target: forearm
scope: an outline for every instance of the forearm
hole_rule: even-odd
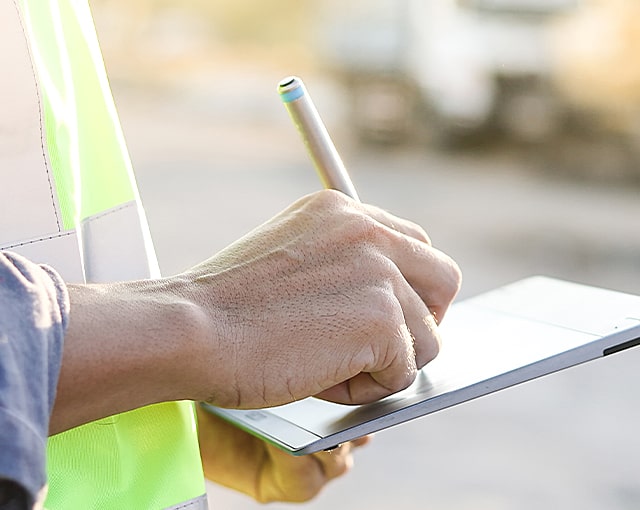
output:
[[[50,433],[54,434],[84,423],[157,402],[193,398],[197,385],[189,369],[190,361],[199,356],[203,329],[199,308],[178,296],[175,280],[159,280],[100,285],[69,285],[70,318],[67,332],[56,400],[50,423]]]

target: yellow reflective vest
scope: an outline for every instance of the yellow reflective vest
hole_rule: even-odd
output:
[[[0,29],[4,39],[0,52],[2,114],[0,118],[0,248],[19,252],[34,261],[54,266],[67,282],[108,282],[159,276],[159,272],[131,166],[106,76],[87,0],[0,0]],[[192,402],[173,402],[154,405],[94,422],[51,437],[48,444],[49,493],[44,507],[50,510],[127,509],[162,509],[207,510],[207,503],[197,440],[194,410]]]

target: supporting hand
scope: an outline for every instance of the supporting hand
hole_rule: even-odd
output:
[[[370,436],[342,445],[334,450],[301,457],[294,457],[254,437],[219,418],[198,408],[198,424],[201,452],[205,476],[211,481],[246,494],[263,503],[275,501],[298,502],[307,501],[319,493],[329,481],[346,473],[353,465],[353,449],[369,442]]]

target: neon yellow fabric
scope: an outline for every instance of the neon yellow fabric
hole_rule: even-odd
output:
[[[65,229],[77,229],[83,219],[139,198],[130,163],[108,85],[87,0],[18,0],[33,59],[43,105],[47,148],[53,169],[57,196]],[[157,509],[175,505],[202,495],[205,491],[197,441],[193,404],[189,402],[173,402],[155,405],[82,426],[50,438],[48,448],[49,494],[45,506],[48,510],[127,509]]]
[[[162,509],[204,494],[205,488],[200,466],[197,441],[187,434],[195,435],[195,422],[191,404],[183,402],[154,405],[140,410],[121,414],[112,418],[77,428],[50,438],[48,451],[49,493],[45,509],[86,510]]]
[[[72,229],[83,219],[117,205],[134,199],[136,188],[131,186],[133,174],[107,80],[89,8],[85,0],[55,0],[47,1],[21,0],[23,15],[41,87],[46,129],[47,147],[58,192],[64,228]]]

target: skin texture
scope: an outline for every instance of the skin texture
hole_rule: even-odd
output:
[[[449,257],[432,247],[426,233],[416,225],[370,205],[358,203],[335,191],[324,190],[303,198],[214,257],[178,275],[158,280],[69,287],[71,311],[56,402],[51,421],[52,433],[119,412],[159,401],[189,399],[232,408],[254,408],[278,405],[311,396],[349,404],[368,403],[409,386],[420,369],[437,355],[440,343],[437,326],[458,291],[461,279],[459,268]],[[344,445],[342,452],[295,460],[209,418],[203,421],[205,434],[201,447],[206,473],[219,478],[223,472],[213,460],[231,444],[249,463],[261,461],[259,481],[239,482],[240,489],[262,501],[277,499],[305,500],[331,478],[347,469],[354,445]],[[278,473],[293,469],[302,480],[308,475],[313,481],[285,487]],[[271,468],[263,468],[268,458]],[[223,484],[234,485],[226,477]]]

